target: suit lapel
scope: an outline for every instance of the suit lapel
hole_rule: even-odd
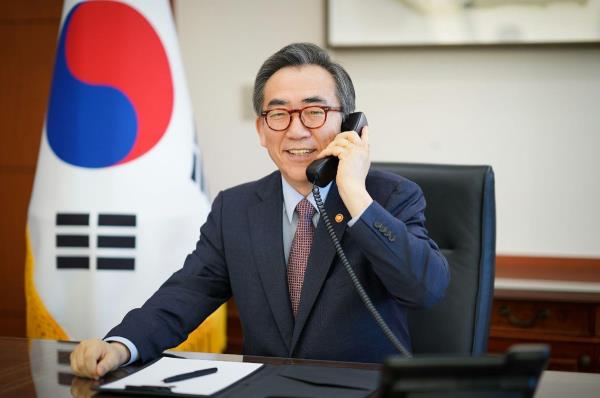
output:
[[[282,227],[282,201],[281,178],[279,173],[274,173],[272,178],[268,179],[256,192],[262,201],[249,208],[249,214],[250,225],[253,231],[250,236],[262,285],[282,338],[289,351],[294,322],[288,292],[285,260],[283,252]]]
[[[317,226],[309,258],[302,290],[299,309],[296,316],[291,345],[290,356],[294,352],[302,331],[304,327],[329,271],[336,253],[335,248],[325,227],[322,216]],[[337,237],[341,241],[348,221],[350,220],[350,216],[339,195],[336,184],[333,184],[327,197],[325,208],[332,224]],[[339,223],[335,221],[336,214],[343,214],[343,221]]]

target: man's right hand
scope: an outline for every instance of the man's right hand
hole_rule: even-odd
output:
[[[126,346],[118,342],[108,342],[97,339],[84,340],[78,344],[70,356],[71,367],[76,376],[98,379],[128,361],[130,357],[130,353]]]

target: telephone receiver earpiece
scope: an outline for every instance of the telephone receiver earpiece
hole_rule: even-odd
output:
[[[336,177],[339,160],[336,156],[330,156],[328,157],[313,161],[306,169],[306,174],[308,181],[320,187],[324,187],[330,183]],[[368,125],[366,117],[363,112],[355,112],[348,115],[346,119],[341,126],[341,131],[355,131],[360,135],[363,127]]]

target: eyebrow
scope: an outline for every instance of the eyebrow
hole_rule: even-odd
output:
[[[266,107],[277,106],[281,106],[289,104],[287,103],[289,102],[281,99],[274,98],[276,99],[274,99],[270,100]]]
[[[302,100],[303,103],[311,104],[314,103],[327,103],[327,101],[323,98],[319,96],[311,96],[313,97],[309,97]]]
[[[327,102],[325,99],[319,96],[312,96],[306,98],[302,100],[303,103],[308,104],[321,103],[326,104]],[[289,101],[288,101],[281,99],[276,98],[271,100],[270,100],[266,107],[279,106],[284,106],[289,104]]]

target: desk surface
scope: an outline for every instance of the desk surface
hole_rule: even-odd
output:
[[[72,342],[60,342],[49,340],[31,340],[18,338],[0,337],[0,397],[67,397],[71,396],[79,398],[90,397],[95,393],[92,389],[94,381],[74,377],[69,366],[69,355],[74,346]],[[543,375],[539,388],[535,395],[536,398],[547,398],[576,396],[580,398],[597,398],[600,390],[600,375],[592,374],[546,371]],[[378,369],[380,365],[290,359],[218,354],[188,353],[177,353],[180,355],[192,358],[211,359],[279,364],[317,364],[321,366],[330,366],[350,368]],[[135,371],[136,367],[128,367],[115,372],[105,380],[115,380]]]

